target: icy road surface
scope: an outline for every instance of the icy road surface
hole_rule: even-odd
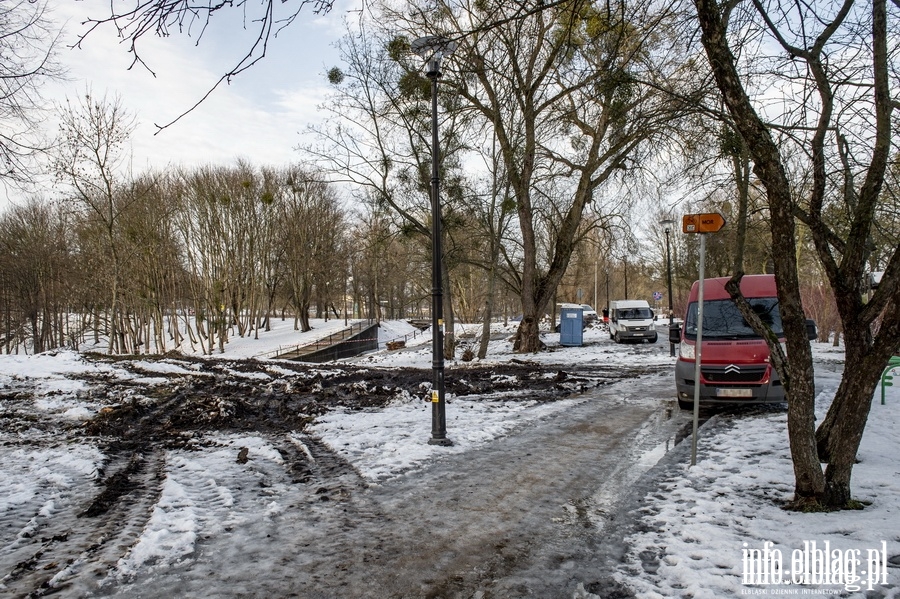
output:
[[[428,446],[430,407],[418,398],[412,381],[407,391],[377,390],[378,378],[403,379],[404,373],[353,372],[342,385],[331,384],[346,374],[327,368],[311,377],[268,364],[212,366],[202,362],[163,360],[87,364],[75,389],[47,377],[7,382],[3,398],[5,427],[0,446],[0,591],[4,596],[119,597],[268,597],[339,598],[572,597],[579,587],[621,592],[609,576],[621,538],[615,519],[631,486],[685,435],[690,418],[674,407],[670,366],[600,372],[550,373],[529,380],[529,367],[509,370],[517,385],[490,372],[481,383],[473,371],[465,383],[481,393],[455,396],[447,409],[471,412],[475,419],[463,421],[448,417],[448,437],[466,439],[451,449]],[[360,467],[353,461],[393,450],[390,428],[374,441],[367,456],[342,450],[341,433],[350,439],[366,432],[365,421],[377,428],[388,409],[425,414],[416,430],[400,432],[419,437],[424,461],[410,456],[396,472]],[[304,399],[303,391],[338,398],[327,410]],[[349,412],[342,425],[315,427],[338,408]],[[362,381],[368,401],[355,406],[351,390]],[[491,434],[475,443],[480,421]],[[515,396],[526,407],[510,409]]]

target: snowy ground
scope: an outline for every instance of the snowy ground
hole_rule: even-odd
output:
[[[677,597],[712,598],[744,595],[783,596],[900,597],[900,456],[897,435],[900,425],[900,395],[895,388],[887,391],[885,406],[875,400],[853,474],[852,490],[856,499],[870,504],[864,510],[825,514],[802,514],[784,511],[778,506],[792,497],[793,473],[788,451],[785,412],[762,413],[749,417],[716,416],[703,427],[696,466],[687,466],[688,444],[683,443],[681,463],[667,463],[656,490],[648,494],[638,513],[645,530],[630,537],[629,563],[619,568],[620,579],[636,589],[641,597]],[[816,377],[818,393],[817,418],[823,417],[840,381],[840,355],[818,345]],[[766,564],[767,569],[760,577],[744,579],[750,568],[744,565],[744,556]],[[829,556],[824,571],[811,560],[825,550]],[[827,579],[814,573],[833,574]]]
[[[900,464],[897,436],[900,421],[900,389],[888,388],[885,406],[875,400],[852,481],[855,498],[870,503],[864,510],[825,514],[799,514],[779,508],[791,496],[793,475],[787,446],[786,415],[779,409],[715,415],[701,429],[697,465],[689,466],[689,442],[652,459],[661,461],[644,475],[644,490],[630,511],[634,524],[628,528],[628,549],[614,576],[637,597],[835,596],[854,597],[900,597]],[[63,351],[36,356],[0,356],[0,389],[4,403],[21,403],[15,394],[28,383],[36,390],[30,408],[35,414],[33,426],[0,432],[0,593],[28,564],[16,555],[34,535],[46,534],[43,525],[66,507],[85,500],[80,491],[99,477],[104,455],[91,441],[49,443],[55,427],[84,423],[106,407],[94,399],[85,375],[152,387],[160,378],[198,367],[179,362],[133,360],[129,367],[86,361],[76,353]],[[261,536],[285,507],[275,486],[252,507],[239,512],[229,477],[238,475],[234,457],[238,448],[247,448],[261,482],[284,461],[284,450],[261,436],[229,434],[214,439],[220,451],[206,451],[201,459],[186,449],[170,449],[155,467],[162,473],[161,494],[142,530],[122,531],[120,541],[130,547],[103,575],[125,581],[155,571],[177,568],[195,551],[200,535],[249,523]],[[545,403],[516,401],[487,403],[448,397],[447,428],[455,446],[444,448],[425,444],[430,412],[418,398],[400,398],[379,411],[340,409],[318,416],[310,431],[375,485],[445,456],[465,454],[574,404],[578,399]],[[667,367],[674,362],[663,339],[652,352],[645,346],[616,345],[600,330],[587,330],[583,347],[559,347],[557,334],[545,335],[550,351],[524,357],[512,354],[507,337],[514,329],[498,327],[485,361],[447,364],[457,372],[473,365],[522,360],[551,365]],[[406,349],[375,352],[352,361],[371,368],[418,367],[430,381],[431,340],[404,323],[387,322],[380,328],[381,343],[406,337]],[[344,321],[314,322],[315,331],[301,335],[285,323],[255,339],[232,338],[224,357],[237,359],[266,355],[275,348],[299,344],[342,327]],[[815,344],[819,418],[823,415],[837,388],[842,367],[842,353],[829,345]],[[227,375],[265,386],[284,374],[274,361],[264,374],[228,370]],[[64,579],[97,557],[88,548],[56,577]],[[198,503],[201,496],[227,517],[223,521],[207,521]],[[578,597],[606,597],[587,582],[574,593]],[[301,435],[285,439],[300,453],[313,450]],[[826,578],[820,577],[815,557],[827,549]],[[750,562],[768,567],[759,577],[746,578]],[[10,514],[32,513],[27,525],[13,524]],[[618,382],[616,389],[629,394],[627,382]],[[478,327],[463,327],[458,333],[476,332]],[[790,572],[811,575],[794,581]]]

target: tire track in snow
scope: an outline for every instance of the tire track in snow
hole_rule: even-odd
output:
[[[136,539],[159,492],[160,458],[158,454],[128,454],[111,459],[105,469],[110,475],[104,479],[100,489],[97,477],[84,477],[72,484],[67,492],[55,494],[52,507],[45,506],[42,512],[48,518],[29,536],[19,534],[14,542],[6,545],[1,550],[4,573],[0,589],[12,597],[38,597],[64,591],[81,596],[93,589]],[[128,488],[110,495],[110,481]],[[8,510],[12,520],[25,517],[28,512]]]
[[[143,597],[208,596],[208,581],[215,580],[217,589],[227,588],[229,596],[263,597],[261,589],[271,584],[281,588],[294,584],[295,579],[308,577],[319,561],[340,559],[341,548],[332,547],[335,530],[354,530],[359,519],[388,519],[377,504],[365,498],[366,482],[345,459],[316,439],[298,432],[272,437],[229,435],[195,451],[170,451],[163,493],[140,539],[96,594],[137,599]],[[249,447],[244,464],[239,461],[240,449]],[[179,530],[174,530],[174,522],[188,523]],[[260,572],[258,576],[248,576],[248,570]]]

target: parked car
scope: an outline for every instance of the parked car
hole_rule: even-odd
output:
[[[599,319],[598,314],[590,305],[586,304],[582,304],[583,311],[582,313],[583,323],[585,327],[590,326],[596,323]]]
[[[701,404],[748,403],[779,403],[785,401],[784,389],[779,376],[770,363],[768,346],[765,340],[755,333],[739,312],[724,287],[730,277],[704,279],[704,290],[699,400]],[[676,389],[679,406],[683,409],[692,409],[694,396],[696,343],[698,328],[699,281],[693,284],[683,325],[670,327],[670,342],[680,345],[675,370]],[[745,275],[741,282],[741,291],[754,310],[783,342],[784,336],[774,275]],[[815,323],[808,319],[807,328],[811,339],[816,338]]]

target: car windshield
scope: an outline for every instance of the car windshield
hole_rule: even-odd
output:
[[[704,301],[703,326],[703,338],[759,338],[742,316],[734,303],[730,300]],[[748,298],[751,307],[772,330],[778,337],[783,336],[782,324],[777,298]],[[698,304],[694,302],[689,305],[684,331],[686,337],[696,339]]]
[[[652,315],[649,308],[642,308],[626,308],[617,310],[617,318],[621,320],[638,320],[651,319]]]

